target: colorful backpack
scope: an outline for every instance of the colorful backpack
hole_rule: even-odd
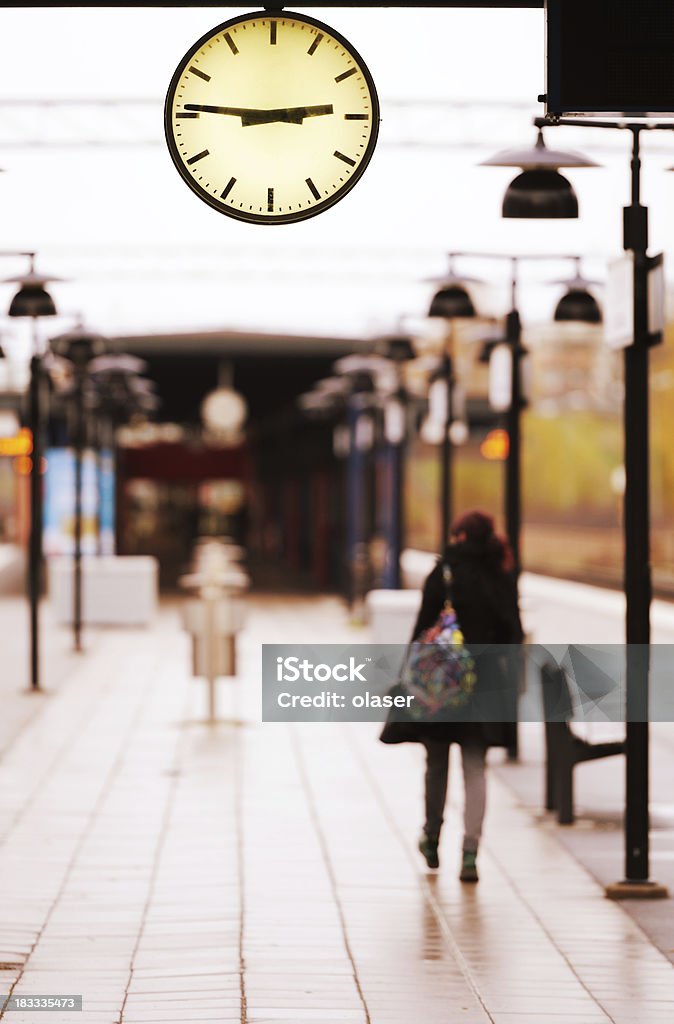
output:
[[[451,569],[444,563],[443,573],[446,595],[444,607],[435,623],[410,644],[406,661],[400,677],[400,686],[405,694],[415,698],[410,704],[408,713],[413,719],[448,721],[469,702],[476,683],[475,661],[467,647],[451,601]]]

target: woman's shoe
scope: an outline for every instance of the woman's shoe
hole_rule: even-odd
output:
[[[428,837],[426,833],[422,833],[421,839],[419,841],[418,846],[419,850],[425,858],[428,868],[433,869],[439,868],[438,845],[438,840],[434,840]]]
[[[462,882],[476,883],[479,879],[476,864],[476,852],[463,851],[461,872],[459,877]]]

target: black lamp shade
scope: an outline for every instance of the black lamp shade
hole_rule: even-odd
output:
[[[593,324],[602,323],[602,316],[600,308],[596,300],[588,291],[581,289],[569,289],[565,295],[560,299],[555,310],[554,317],[555,322],[579,322]]]
[[[51,339],[50,346],[52,352],[69,360],[78,367],[84,367],[105,350],[105,339],[100,335],[79,328]]]
[[[558,170],[538,169],[524,171],[513,180],[506,192],[501,213],[504,218],[535,219],[566,219],[577,218],[579,213],[577,197],[569,181]]]
[[[427,316],[447,319],[460,318],[472,318],[476,316],[474,305],[466,289],[461,284],[452,284],[440,288],[433,297]]]
[[[383,353],[387,358],[394,362],[402,362],[414,359],[416,354],[411,339],[405,336],[394,336],[386,339],[383,347],[385,351]]]
[[[8,312],[8,317],[43,317],[56,315],[56,308],[52,298],[43,285],[33,284],[23,284],[12,299]]]

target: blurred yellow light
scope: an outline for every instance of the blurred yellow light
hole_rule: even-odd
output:
[[[507,457],[509,449],[509,439],[507,431],[500,429],[494,429],[489,432],[480,446],[480,452],[483,457],[490,461],[504,461]]]
[[[9,437],[0,437],[0,455],[11,456],[26,456],[31,454],[33,446],[32,437],[32,432],[27,428],[22,428],[17,435]]]

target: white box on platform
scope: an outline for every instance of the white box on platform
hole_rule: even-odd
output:
[[[154,618],[158,608],[158,562],[153,556],[88,556],[82,559],[82,606],[84,623],[94,625],[146,625]],[[49,594],[56,618],[59,623],[71,623],[73,616],[73,560],[69,557],[53,557],[48,560],[49,570]]]

